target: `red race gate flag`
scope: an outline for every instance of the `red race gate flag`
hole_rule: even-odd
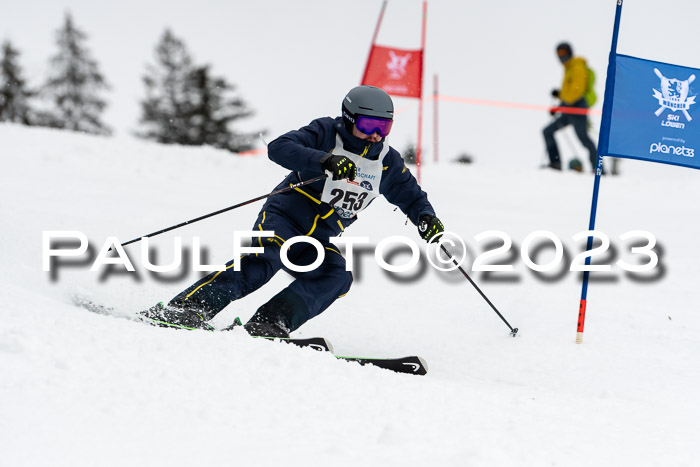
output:
[[[421,98],[422,90],[422,68],[423,50],[409,50],[372,45],[370,54],[361,84],[375,86],[381,88],[391,95],[406,97]]]

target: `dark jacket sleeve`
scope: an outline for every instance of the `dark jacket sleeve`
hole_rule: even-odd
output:
[[[402,158],[397,151],[392,148],[384,159],[383,166],[385,167],[380,186],[380,193],[391,203],[399,207],[409,218],[417,226],[420,217],[426,214],[435,215],[435,211],[428,200],[427,195],[420,187],[415,179],[406,166]]]
[[[332,142],[329,146],[329,141],[332,141],[333,121],[330,117],[313,120],[309,125],[296,130],[291,131],[270,142],[267,149],[269,159],[285,168],[295,171],[306,171],[323,172],[321,160],[332,148]]]

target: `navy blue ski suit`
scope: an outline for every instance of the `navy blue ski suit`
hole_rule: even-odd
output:
[[[282,268],[296,278],[289,286],[259,308],[251,320],[276,323],[292,331],[330,306],[335,300],[348,292],[352,282],[352,274],[345,270],[345,260],[336,247],[328,239],[339,235],[358,218],[341,218],[333,207],[320,200],[325,181],[323,180],[287,192],[269,197],[258,215],[252,230],[275,231],[275,237],[255,238],[256,246],[264,246],[264,253],[246,255],[240,258],[241,270],[237,273],[233,268],[235,259],[226,264],[227,270],[214,272],[195,283],[172,300],[170,304],[180,307],[195,307],[208,321],[233,301],[243,297],[263,286]],[[336,134],[340,135],[345,150],[372,160],[377,160],[385,142],[371,143],[355,137],[345,129],[342,118],[327,117],[314,120],[309,125],[283,135],[268,144],[268,153],[271,160],[292,171],[274,190],[316,177],[324,173],[321,160],[336,147]],[[397,151],[392,148],[383,156],[379,193],[403,211],[415,225],[424,214],[435,215],[434,210]],[[312,236],[325,247],[325,259],[319,267],[309,272],[296,272],[284,266],[280,258],[280,248],[285,241],[296,236]],[[307,243],[299,243],[292,246],[287,255],[290,261],[299,266],[311,264],[317,257],[316,249]]]

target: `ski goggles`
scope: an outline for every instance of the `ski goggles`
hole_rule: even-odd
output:
[[[367,135],[371,135],[376,132],[384,139],[390,132],[393,124],[393,120],[381,118],[360,115],[357,118],[355,126],[361,132]]]

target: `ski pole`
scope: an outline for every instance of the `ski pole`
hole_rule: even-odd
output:
[[[464,270],[449,252],[442,243],[440,246],[441,248],[453,262],[465,277],[474,287],[477,291],[503,321],[509,328],[511,332],[510,333],[514,338],[518,332],[518,328],[513,328],[504,317],[493,304]]]
[[[292,185],[240,203],[196,218],[183,222],[149,234],[141,236],[121,244],[122,247],[141,240],[142,238],[155,236],[184,226],[229,211],[249,204],[262,199],[278,194],[292,190],[296,188],[322,180],[328,177],[328,173],[323,175],[304,181]]]

